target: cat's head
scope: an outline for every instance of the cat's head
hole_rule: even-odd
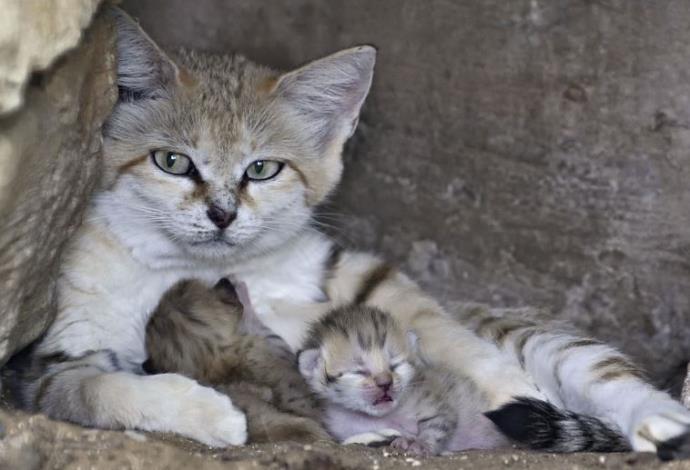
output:
[[[338,404],[346,408],[375,416],[383,416],[396,408],[402,395],[410,383],[415,373],[413,362],[416,340],[414,334],[404,332],[391,315],[372,307],[364,306],[350,306],[331,311],[311,329],[304,348],[298,355],[299,371],[313,390],[329,402]]]
[[[253,63],[240,56],[223,56],[184,51],[168,56],[125,14],[116,10],[119,100],[104,129],[105,172],[101,199],[106,199],[111,223],[126,224],[134,237],[151,233],[161,236],[189,255],[202,258],[222,258],[269,250],[301,230],[308,222],[314,209],[336,186],[342,174],[341,148],[355,129],[361,107],[371,85],[376,49],[366,46],[345,50],[315,61],[284,74]]]

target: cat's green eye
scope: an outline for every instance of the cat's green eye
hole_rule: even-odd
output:
[[[278,175],[284,166],[284,163],[272,160],[258,160],[251,163],[247,168],[245,172],[245,177],[250,180],[256,181],[267,180],[272,178]]]
[[[184,154],[163,150],[156,150],[151,153],[154,163],[164,172],[176,175],[190,175],[195,169],[193,164],[190,158]]]

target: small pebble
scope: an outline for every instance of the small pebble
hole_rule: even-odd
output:
[[[604,464],[606,461],[606,457],[604,456],[599,456],[598,460],[600,464]]]
[[[308,451],[310,451],[314,448],[310,445],[308,444],[303,446],[303,450]]]

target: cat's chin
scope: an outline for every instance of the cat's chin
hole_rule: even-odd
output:
[[[190,242],[186,244],[186,251],[193,257],[201,259],[210,259],[229,258],[234,256],[237,251],[238,247],[235,243],[223,239],[200,242]]]

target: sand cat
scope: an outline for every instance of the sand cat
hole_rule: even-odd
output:
[[[487,410],[499,408],[519,396],[549,401],[558,407],[608,420],[622,430],[635,450],[657,452],[666,459],[690,454],[690,411],[666,394],[652,387],[623,355],[608,347],[577,336],[486,319],[484,335],[455,319],[407,277],[373,255],[336,249],[332,240],[309,225],[315,208],[336,186],[342,174],[342,146],[353,133],[372,80],[376,49],[366,46],[347,49],[285,73],[254,64],[240,56],[211,55],[185,50],[165,54],[127,15],[116,11],[119,99],[103,131],[103,176],[83,224],[65,252],[58,281],[58,307],[55,321],[33,350],[32,361],[20,386],[23,404],[58,419],[104,428],[131,428],[178,433],[216,447],[246,442],[246,418],[228,397],[179,374],[143,375],[146,323],[165,292],[182,279],[199,279],[211,284],[228,275],[246,284],[259,318],[294,348],[298,348],[310,323],[334,307],[356,302],[394,313],[400,327],[418,332],[420,352],[431,362],[470,379],[486,398]]]

